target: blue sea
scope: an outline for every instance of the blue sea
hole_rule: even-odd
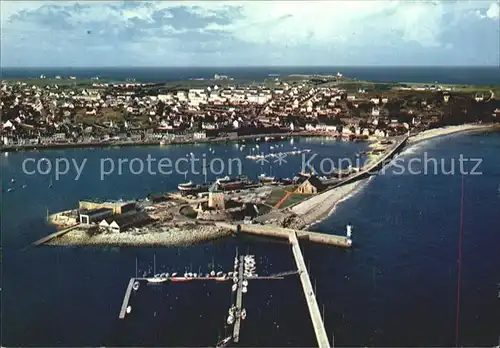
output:
[[[142,285],[131,300],[132,312],[124,321],[117,318],[129,278],[135,276],[135,262],[137,257],[139,273],[151,272],[155,253],[158,272],[223,270],[231,268],[236,248],[256,255],[258,274],[267,274],[294,269],[294,263],[289,244],[241,236],[187,248],[114,248],[28,247],[31,242],[53,231],[44,221],[47,209],[52,212],[76,206],[79,199],[91,198],[126,199],[144,197],[151,192],[170,191],[186,179],[183,175],[136,175],[126,169],[99,180],[100,161],[104,158],[182,158],[187,154],[242,158],[243,173],[254,178],[262,172],[283,177],[292,176],[301,168],[301,156],[288,156],[286,166],[277,163],[259,164],[243,158],[257,143],[247,142],[244,149],[233,144],[97,149],[72,149],[1,154],[2,188],[15,187],[14,191],[2,193],[2,339],[5,346],[212,346],[229,332],[224,322],[231,299],[230,284],[192,283],[158,286]],[[349,250],[301,242],[329,337],[339,346],[454,346],[457,299],[457,267],[462,187],[462,175],[400,175],[390,168],[384,173],[373,177],[348,199],[341,203],[330,217],[314,228],[320,232],[342,234],[348,221],[353,222],[355,247]],[[463,235],[459,346],[492,346],[499,343],[500,289],[500,222],[498,218],[500,202],[500,133],[452,135],[409,146],[397,159],[421,158],[425,154],[438,159],[481,158],[480,175],[464,176]],[[242,326],[240,346],[316,346],[315,337],[299,280],[295,275],[282,280],[252,281],[243,300],[248,314]],[[260,143],[260,151],[268,153],[271,146],[288,151],[294,149],[310,149],[321,158],[341,158],[366,149],[366,144],[338,142],[318,137]],[[78,181],[73,170],[58,180],[47,175],[25,175],[21,169],[25,158],[57,160],[64,157],[79,162],[86,158],[88,162]],[[203,181],[203,175],[187,174],[187,180]]]
[[[460,84],[493,85],[500,85],[500,67],[494,67],[349,67],[344,67],[337,67],[192,67],[156,67],[76,68],[0,68],[0,76],[4,78],[38,78],[42,73],[48,78],[58,76],[74,76],[80,79],[97,77],[108,80],[121,81],[131,78],[135,78],[137,82],[159,82],[184,80],[192,78],[203,78],[208,79],[213,78],[214,74],[226,75],[237,80],[251,80],[260,81],[272,75],[311,74],[335,74],[339,71],[347,77],[376,82],[418,82]]]

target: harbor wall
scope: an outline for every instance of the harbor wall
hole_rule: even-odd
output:
[[[235,225],[222,222],[215,223],[215,225],[222,228],[228,229],[232,231],[257,235],[274,237],[288,240],[291,234],[296,234],[298,238],[308,240],[312,242],[323,244],[349,248],[351,245],[345,236],[334,235],[298,230],[284,228],[272,225],[261,225],[251,224]]]

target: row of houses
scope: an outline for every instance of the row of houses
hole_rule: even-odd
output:
[[[143,226],[153,222],[150,216],[146,213],[142,211],[137,211],[135,202],[97,202],[81,201],[79,204],[79,221],[82,226],[98,226],[100,231],[105,232],[120,233],[129,230],[130,228]]]

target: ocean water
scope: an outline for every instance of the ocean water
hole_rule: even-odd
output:
[[[339,71],[348,77],[377,82],[434,82],[456,84],[500,85],[500,72],[498,67],[145,67],[141,68],[133,67],[117,67],[115,68],[0,68],[0,76],[6,78],[38,78],[42,73],[48,77],[63,76],[74,76],[80,79],[98,76],[102,79],[121,81],[130,78],[134,78],[139,82],[153,82],[185,80],[191,78],[212,78],[215,74],[226,75],[237,79],[260,81],[272,74],[284,75],[299,74],[335,74]]]
[[[179,158],[190,152],[200,156],[211,148],[222,158],[249,153],[229,144],[195,146],[91,149],[12,153],[2,158],[2,188],[8,187],[11,178],[16,178],[16,191],[2,193],[3,278],[2,283],[3,345],[10,346],[210,346],[227,333],[224,322],[231,296],[229,284],[189,283],[156,287],[142,285],[132,299],[132,314],[120,322],[118,315],[126,285],[135,272],[135,261],[137,256],[140,274],[151,269],[155,252],[158,271],[208,270],[212,265],[221,270],[232,266],[235,249],[256,254],[259,275],[294,269],[294,263],[289,245],[264,239],[241,237],[185,248],[142,249],[128,248],[27,247],[32,241],[54,231],[43,222],[47,210],[55,211],[76,205],[78,200],[91,197],[128,199],[145,196],[149,192],[171,190],[185,179],[183,175],[164,176],[123,174],[99,180],[99,162],[101,158],[144,158],[148,155]],[[356,247],[351,250],[301,243],[329,335],[333,335],[336,346],[450,346],[455,344],[458,242],[460,219],[461,175],[396,175],[395,169],[388,169],[385,174],[376,176],[351,198],[339,205],[335,213],[315,228],[323,233],[343,233],[346,222],[353,221]],[[460,331],[460,346],[493,346],[499,339],[500,303],[497,284],[500,280],[500,222],[498,218],[500,198],[499,133],[455,135],[427,141],[404,151],[398,158],[406,160],[427,154],[437,158],[482,157],[482,176],[465,176]],[[241,331],[241,346],[316,346],[315,338],[298,277],[291,276],[282,281],[252,281],[244,300],[248,314]],[[55,159],[65,157],[89,161],[79,181],[68,175],[48,186],[48,176],[22,174],[22,162],[26,157]],[[334,142],[323,139],[295,139],[294,144],[283,139],[283,149],[310,149],[321,157],[342,157],[364,149],[366,144]],[[272,175],[291,176],[301,167],[301,158],[289,156],[287,165],[272,164]],[[271,168],[242,159],[244,173],[253,177]],[[261,144],[261,150],[266,153],[273,144]],[[195,175],[186,178],[202,182],[203,176]],[[247,148],[256,146],[247,142]]]

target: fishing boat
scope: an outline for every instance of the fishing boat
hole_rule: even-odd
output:
[[[189,182],[179,184],[178,187],[178,188],[180,191],[191,190],[196,187],[196,183],[195,185],[192,181],[187,181]]]
[[[251,184],[247,177],[243,176],[238,176],[234,178],[231,178],[227,176],[226,177],[217,179],[216,182],[220,187],[221,189],[226,190],[233,190],[240,189],[246,186]]]
[[[258,175],[259,182],[260,181],[262,183],[268,183],[273,182],[275,181],[275,177],[268,176],[267,177],[265,173]]]

